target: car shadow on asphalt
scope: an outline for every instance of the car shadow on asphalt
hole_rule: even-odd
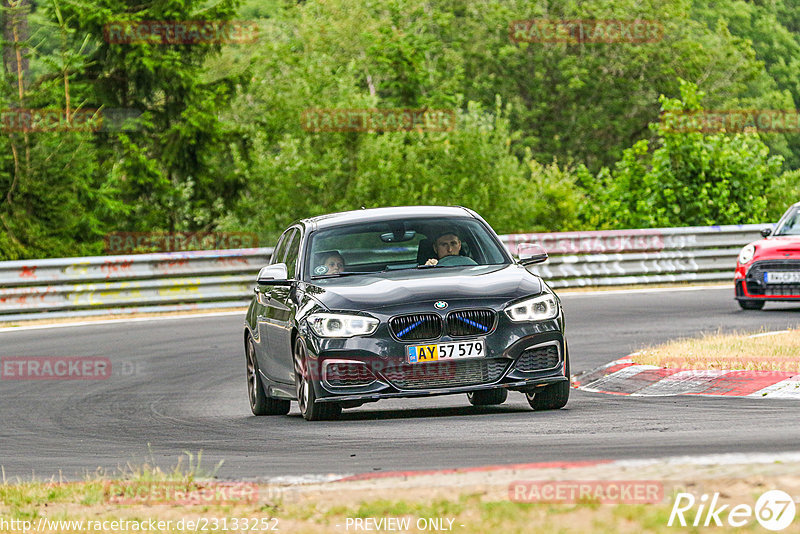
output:
[[[337,421],[357,421],[390,419],[417,419],[443,417],[455,417],[520,413],[525,412],[534,412],[529,408],[508,406],[482,407],[465,406],[465,407],[428,408],[410,409],[384,410],[360,410],[356,408],[343,411]],[[300,413],[292,413],[290,417],[300,418]]]

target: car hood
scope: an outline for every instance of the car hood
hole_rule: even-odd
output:
[[[782,257],[786,254],[790,255],[786,257],[800,257],[800,236],[775,236],[770,238],[761,240],[756,242],[757,254],[759,257],[766,255],[776,254]]]
[[[540,278],[518,264],[437,268],[419,270],[414,269],[318,280],[309,289],[320,302],[330,310],[373,310],[405,304],[417,304],[425,301],[487,298],[511,300],[543,292],[543,284]]]

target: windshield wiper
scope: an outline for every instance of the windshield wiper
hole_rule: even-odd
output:
[[[333,278],[347,276],[356,275],[375,274],[375,272],[369,271],[362,272],[354,271],[347,271],[347,272],[318,275],[315,275],[310,278],[313,280],[320,279]]]

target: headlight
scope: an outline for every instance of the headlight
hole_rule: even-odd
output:
[[[316,334],[322,337],[337,337],[341,338],[372,334],[377,328],[380,320],[370,317],[357,315],[324,313],[318,313],[308,316],[308,324]]]
[[[506,308],[505,312],[511,320],[516,322],[527,321],[540,321],[555,318],[558,314],[558,306],[555,295],[551,294],[547,294],[526,300],[514,304]]]
[[[753,257],[755,253],[755,246],[752,244],[747,244],[741,251],[738,257],[739,264],[745,264],[749,262]]]

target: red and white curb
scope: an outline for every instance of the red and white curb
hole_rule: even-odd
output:
[[[629,356],[573,378],[573,386],[584,391],[621,395],[640,396],[664,396],[687,395],[757,397],[800,399],[800,375],[796,372],[731,370],[697,370],[673,368],[665,368],[649,365],[635,364]]]
[[[375,482],[379,479],[396,479],[401,481],[416,477],[442,477],[448,475],[476,474],[497,472],[540,471],[545,473],[578,471],[583,468],[590,469],[602,469],[607,472],[616,469],[637,469],[655,466],[699,466],[718,467],[724,465],[747,465],[800,463],[800,452],[793,451],[770,453],[727,453],[703,455],[670,456],[657,458],[601,459],[577,461],[544,462],[532,463],[485,465],[486,466],[443,469],[394,471],[382,472],[316,475],[284,476],[252,479],[253,482],[286,486],[313,485],[324,485],[343,482]]]

